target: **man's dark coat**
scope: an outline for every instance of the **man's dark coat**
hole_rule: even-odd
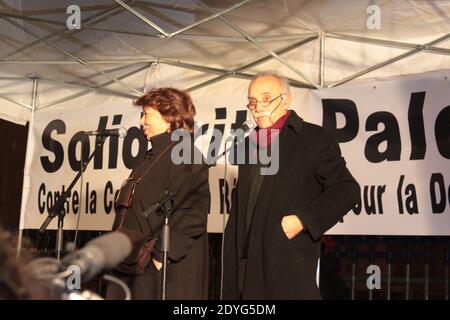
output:
[[[320,293],[316,283],[316,274],[320,252],[320,237],[333,226],[356,204],[360,197],[360,187],[348,170],[334,136],[322,127],[303,121],[293,110],[289,115],[280,134],[279,171],[274,175],[265,176],[254,208],[247,251],[247,267],[245,273],[239,271],[244,252],[244,229],[249,191],[252,183],[251,170],[252,165],[246,164],[240,165],[237,186],[233,198],[232,210],[225,230],[224,265],[224,287],[223,298],[230,299],[320,299]],[[297,214],[306,229],[289,241],[283,230],[281,223],[283,216]]]

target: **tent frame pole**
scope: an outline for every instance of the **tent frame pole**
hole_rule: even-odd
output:
[[[0,95],[0,99],[3,99],[18,105],[26,108],[31,110],[32,108],[32,106],[28,104],[21,102],[13,98],[8,97],[3,95]]]
[[[213,14],[208,17],[194,23],[176,31],[172,33],[168,33],[154,22],[120,0],[112,0],[114,1],[128,11],[137,17],[146,24],[159,33],[160,38],[171,38],[176,36],[199,25],[207,22],[231,11],[234,10],[251,1],[252,0],[244,0],[230,7],[219,12]]]
[[[165,60],[163,60],[159,63],[163,64],[170,65],[193,70],[201,72],[217,74],[227,76],[224,78],[230,77],[244,79],[249,79],[253,78],[253,74],[239,72],[235,72],[227,70],[202,66],[198,65],[181,62]],[[294,80],[290,80],[290,82],[294,87],[309,88],[313,88],[309,84],[305,84],[305,83]]]
[[[356,73],[345,78],[330,84],[327,87],[331,88],[345,83],[350,81],[354,79],[378,69],[410,56],[420,52],[429,46],[432,46],[440,42],[442,42],[450,38],[450,33],[447,34],[432,41],[426,44],[421,48],[416,48],[400,55],[387,60]]]
[[[183,34],[176,35],[176,39],[188,40],[192,39],[199,40],[212,41],[235,42],[249,42],[242,37],[232,36],[223,36],[205,35]],[[314,31],[310,33],[306,33],[292,34],[281,36],[267,36],[253,37],[260,42],[267,42],[282,41],[295,40],[301,37],[309,37],[316,34]],[[94,27],[84,27],[85,30],[99,31],[106,32],[123,34],[140,36],[156,38],[161,38],[158,34],[154,33],[142,32],[129,31],[113,29],[102,28]]]
[[[111,80],[96,86],[92,86],[55,80],[44,79],[39,80],[87,88],[81,92],[40,106],[45,107],[69,100],[113,83],[117,83],[133,93],[132,97],[139,96],[141,92],[121,81],[124,76],[112,77],[108,73],[97,68],[96,64],[127,64],[131,62],[143,62],[160,63],[217,75],[218,76],[188,88],[186,90],[193,91],[215,83],[228,78],[252,79],[253,74],[241,72],[271,59],[277,60],[309,83],[289,79],[292,86],[303,88],[331,88],[345,83],[371,72],[420,52],[424,52],[442,55],[450,55],[450,49],[437,47],[435,45],[450,38],[450,33],[425,44],[418,44],[329,32],[303,34],[306,38],[286,48],[276,51],[272,51],[264,47],[261,43],[272,37],[254,37],[223,16],[228,13],[252,1],[250,0],[243,0],[227,8],[217,12],[201,0],[192,0],[199,6],[212,14],[205,18],[171,33],[169,33],[131,7],[134,0],[114,0],[115,4],[107,9],[92,16],[84,21],[88,26],[97,23],[99,19],[103,19],[106,14],[115,14],[119,10],[126,10],[141,19],[159,33],[159,35],[128,32],[137,35],[158,36],[164,38],[180,37],[208,38],[208,36],[182,34],[195,27],[217,18],[241,35],[243,37],[214,37],[223,40],[250,42],[265,52],[269,55],[235,69],[230,70],[206,67],[189,63],[167,59],[139,59],[127,60],[121,59],[85,60],[48,41],[48,39],[66,33],[63,38],[81,31],[63,29],[41,37],[25,27],[10,19],[10,17],[18,19],[34,21],[57,25],[63,25],[60,22],[46,19],[24,16],[0,11],[0,18],[38,39],[0,57],[0,64],[28,63],[33,64],[81,64],[97,73],[93,76],[102,75]],[[325,44],[326,38],[357,42],[377,45],[385,47],[392,47],[411,50],[400,55],[379,63],[332,83],[327,86],[325,80]],[[280,56],[283,53],[318,38],[320,48],[319,59],[319,85],[315,84],[311,79]],[[34,46],[43,42],[66,55],[75,59],[77,61],[62,61],[4,60],[9,57]],[[33,106],[21,102],[9,97],[0,95],[1,98],[31,110]],[[1,79],[14,79],[11,77],[2,77]],[[284,37],[291,37],[296,35],[287,35]],[[114,92],[120,95],[124,92]],[[122,32],[118,31],[105,30],[112,32]],[[279,36],[276,40],[281,40]]]
[[[322,34],[321,33],[319,37],[320,47],[319,67],[319,82],[320,88],[324,88],[325,82],[325,36]]]
[[[421,49],[425,52],[430,53],[442,55],[450,55],[450,49],[437,47],[430,45],[415,44],[411,43],[381,39],[358,36],[336,33],[327,33],[326,37],[340,40],[349,41],[367,44],[371,44],[380,46],[385,47],[390,47],[402,49]]]
[[[252,43],[256,46],[270,55],[298,75],[305,80],[310,84],[316,88],[319,88],[319,86],[313,82],[310,78],[274,52],[266,48],[258,41],[254,38],[248,33],[243,30],[233,23],[221,16],[217,17],[226,24],[237,32],[241,34],[245,39]],[[211,13],[215,13],[212,9],[200,0],[194,0],[197,4],[201,6],[207,10]]]
[[[264,57],[244,65],[240,67],[227,72],[227,73],[193,86],[185,90],[193,91],[212,84],[231,77],[243,70],[251,68],[261,64],[273,58],[270,54]],[[316,39],[317,39],[317,35],[315,35],[299,41],[275,52],[279,55],[286,53],[299,47]],[[289,81],[291,85],[295,87],[306,88],[315,88],[308,84],[290,79]],[[245,77],[246,79],[250,79],[254,76],[246,74]]]
[[[244,0],[228,8],[218,12],[210,16],[190,25],[179,30],[169,34],[169,38],[173,37],[193,28],[201,24],[205,23],[209,21],[225,14],[240,7],[249,2],[253,0]]]
[[[57,104],[66,102],[73,99],[84,95],[102,88],[111,84],[115,82],[111,80],[106,82],[93,86],[88,89],[82,91],[68,96],[63,98],[54,100],[46,103],[39,106],[39,110],[41,110]],[[131,76],[143,70],[147,69],[152,66],[150,65],[152,64],[147,64],[137,69],[119,76],[118,79],[123,79],[129,76]],[[120,92],[116,92],[117,94]]]
[[[38,83],[39,81],[38,77],[34,76],[32,79],[33,83],[31,101],[31,111],[33,115],[35,111],[37,106]],[[18,242],[17,241],[16,258],[18,262],[19,260],[21,255],[23,239],[23,229],[19,225]],[[24,181],[25,179],[25,174],[23,179]]]
[[[62,34],[66,33],[71,34],[75,34],[83,30],[68,30],[66,26],[65,28],[47,35],[41,39],[31,42],[0,57],[0,61],[4,60],[11,56],[15,55],[25,50],[35,46],[39,44],[43,41]],[[120,6],[117,5],[90,17],[83,22],[89,24],[98,22],[93,20],[97,18],[101,18],[105,15],[110,13],[117,9],[123,10]],[[4,18],[9,16],[8,15],[0,11],[0,18],[6,19]],[[18,19],[22,18],[17,17]]]
[[[141,14],[130,6],[124,3],[123,1],[119,0],[112,0],[114,1],[119,5],[123,7],[123,8],[131,13],[155,30],[160,33],[161,37],[166,38],[170,37],[168,36],[170,35],[166,32],[160,27],[149,19],[143,15]]]
[[[5,60],[0,62],[0,64],[34,64],[65,65],[69,65],[80,64],[76,61],[69,61],[47,60]],[[105,60],[84,60],[90,64],[119,64],[142,63],[146,63],[157,62],[159,59],[109,59]]]
[[[86,62],[86,61],[79,57],[42,38],[31,30],[21,25],[7,17],[3,17],[5,21],[6,21],[20,29],[25,32],[40,40],[50,46],[64,54],[75,59],[78,63],[104,76],[109,79],[114,81],[120,85],[128,89],[136,94],[136,96],[140,96],[141,92],[133,88],[120,80],[109,75],[98,68]]]

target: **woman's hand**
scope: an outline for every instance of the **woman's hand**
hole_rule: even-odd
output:
[[[159,271],[161,269],[162,265],[162,263],[152,258],[153,263],[157,270]]]

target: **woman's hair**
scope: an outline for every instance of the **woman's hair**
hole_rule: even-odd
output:
[[[134,102],[135,106],[151,107],[158,111],[162,116],[170,125],[170,130],[172,131],[183,128],[191,132],[194,130],[194,117],[196,113],[195,107],[190,96],[185,92],[172,88],[156,88],[149,91]]]

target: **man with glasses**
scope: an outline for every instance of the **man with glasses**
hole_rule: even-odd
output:
[[[360,187],[348,170],[334,136],[323,128],[304,121],[293,110],[289,110],[291,103],[291,95],[288,82],[284,77],[275,72],[265,72],[255,76],[250,83],[248,91],[248,107],[258,127],[245,143],[255,143],[257,148],[270,148],[275,139],[279,141],[279,169],[274,175],[262,175],[259,169],[264,166],[257,161],[240,164],[237,187],[233,195],[233,205],[225,231],[223,299],[321,299],[318,284],[318,268],[320,253],[320,237],[340,220],[360,199]]]

